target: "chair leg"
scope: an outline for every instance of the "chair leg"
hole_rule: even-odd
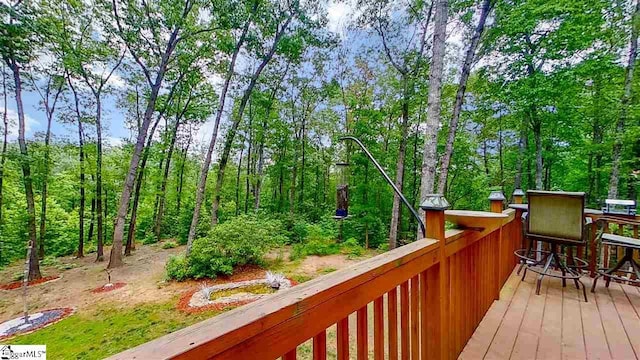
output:
[[[527,260],[523,259],[522,258],[521,263],[517,271],[517,275],[520,275],[520,273],[522,270],[527,264]],[[526,258],[527,257],[530,255],[532,248],[532,242],[533,241],[529,240],[525,254]],[[524,280],[524,274],[522,279]],[[526,274],[526,269],[525,272]]]
[[[597,281],[600,276],[598,273],[594,278],[593,281],[592,285],[591,290],[592,293],[596,293],[595,292]]]
[[[585,302],[588,302],[586,291],[586,287],[585,286],[580,280],[576,279],[576,285],[580,290],[580,287],[578,287],[578,283],[580,283],[583,291],[583,294]]]
[[[542,272],[540,274],[537,281],[536,290],[536,295],[540,294],[541,283],[544,277],[548,271],[551,263],[553,259],[553,253],[548,256],[548,257]]]

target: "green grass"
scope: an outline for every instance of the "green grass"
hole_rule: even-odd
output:
[[[74,315],[55,324],[33,333],[18,337],[11,340],[11,344],[42,344],[47,345],[48,358],[55,359],[100,359],[117,353],[180,329],[213,316],[219,312],[212,311],[196,314],[186,314],[175,309],[176,299],[169,302],[145,304],[139,305],[134,308],[122,308],[112,304],[103,305],[98,309]]]

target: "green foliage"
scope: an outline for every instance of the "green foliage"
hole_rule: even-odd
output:
[[[176,242],[172,241],[168,241],[163,243],[162,242],[161,248],[164,249],[170,249],[175,248],[179,245]]]
[[[167,264],[167,276],[172,279],[181,280],[188,278],[214,278],[219,275],[231,275],[235,267],[250,264],[263,264],[263,258],[267,251],[277,245],[285,243],[286,239],[282,234],[284,230],[281,221],[266,219],[257,219],[251,216],[239,216],[226,222],[216,225],[207,236],[195,240],[189,257],[179,256],[170,258]]]

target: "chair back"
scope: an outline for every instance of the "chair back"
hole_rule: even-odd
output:
[[[585,194],[580,192],[527,191],[528,204],[527,231],[526,235],[533,239],[548,242],[572,245],[579,245],[584,244],[585,240],[584,231],[584,214]]]

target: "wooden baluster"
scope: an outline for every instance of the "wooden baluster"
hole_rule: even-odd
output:
[[[383,297],[380,297],[374,300],[374,360],[384,360],[384,312]]]
[[[326,346],[326,330],[322,331],[313,338],[313,360],[326,360],[327,355]]]
[[[397,295],[397,288],[393,288],[387,293],[388,323],[388,336],[389,356],[389,360],[398,360],[398,334],[397,311],[398,304]]]
[[[364,360],[368,359],[368,338],[367,315],[367,305],[357,310],[357,360]]]
[[[348,316],[341,320],[337,324],[337,360],[349,360],[349,327]]]
[[[410,359],[410,345],[409,341],[410,337],[409,330],[409,286],[408,282],[403,282],[400,286],[400,327],[401,359],[406,360]]]
[[[410,319],[411,341],[411,359],[419,359],[419,321],[418,317],[419,301],[419,281],[418,276],[414,276],[410,281]]]
[[[282,358],[282,360],[296,360],[297,358],[296,350],[294,347],[294,349],[286,353]]]

